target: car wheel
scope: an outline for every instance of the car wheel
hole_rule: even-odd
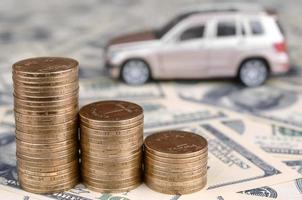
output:
[[[122,66],[121,75],[121,77],[125,83],[133,85],[138,85],[146,83],[149,80],[150,76],[150,72],[148,64],[142,60],[137,59],[133,59],[128,61]]]
[[[252,87],[258,86],[263,84],[266,80],[268,76],[269,70],[268,72],[268,67],[265,61],[258,59],[251,59],[246,61],[241,65],[239,73],[239,78],[240,80],[245,86]]]

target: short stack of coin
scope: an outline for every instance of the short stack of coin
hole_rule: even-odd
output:
[[[81,150],[81,173],[84,184],[90,189],[99,192],[123,192],[128,191],[138,186],[142,180],[142,156],[143,134],[143,109],[138,105],[133,103],[122,101],[100,101],[85,106],[79,111],[81,132],[80,136]]]
[[[148,187],[154,190],[162,193],[179,195],[192,193],[201,190],[206,184],[207,180],[206,176],[207,172],[207,141],[202,136],[188,132],[171,130],[173,131],[170,131],[159,132],[151,135],[146,138],[144,144],[144,180]]]
[[[79,176],[78,165],[78,130],[77,125],[78,103],[78,92],[79,88],[78,79],[78,62],[72,59],[55,57],[41,57],[23,60],[13,64],[14,104],[16,131],[17,165],[18,179],[21,186],[24,190],[35,193],[50,193],[68,190],[78,183]]]

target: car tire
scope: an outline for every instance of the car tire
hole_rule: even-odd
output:
[[[145,83],[149,80],[151,76],[150,71],[148,64],[144,61],[139,59],[132,59],[127,61],[123,64],[123,65],[121,69],[121,79],[126,83],[130,85],[141,85]]]
[[[243,84],[248,87],[255,87],[261,85],[267,80],[269,73],[268,66],[266,62],[264,60],[260,59],[250,59],[244,62],[243,62],[240,68],[238,76],[242,84]]]

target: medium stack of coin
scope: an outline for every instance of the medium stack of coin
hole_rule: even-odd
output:
[[[81,150],[81,173],[84,184],[90,189],[99,192],[123,192],[128,191],[138,186],[142,180],[142,156],[143,134],[143,109],[138,105],[133,103],[122,101],[100,101],[85,106],[79,111],[80,119],[80,126],[81,132],[80,136]]]
[[[172,130],[170,131],[159,132],[146,137],[144,144],[144,180],[147,186],[154,190],[162,193],[178,195],[192,193],[201,190],[206,184],[207,180],[206,176],[207,172],[207,141],[202,136],[189,132]]]
[[[14,104],[16,131],[16,148],[18,180],[22,188],[27,191],[35,193],[50,193],[63,191],[71,188],[78,183],[79,176],[78,163],[78,129],[77,125],[78,103],[78,92],[79,88],[78,79],[78,62],[72,59],[55,57],[40,57],[23,60],[16,63],[13,66]]]

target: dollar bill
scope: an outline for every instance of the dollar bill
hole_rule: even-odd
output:
[[[282,77],[274,78],[268,81],[268,83],[284,90],[285,90],[297,93],[302,94],[302,77],[300,76],[293,76],[291,77]]]
[[[255,196],[266,197],[272,199],[285,199],[298,200],[302,199],[302,179],[300,178],[301,179],[297,179],[287,182],[270,186],[268,186],[242,191],[239,193]],[[290,167],[291,167],[296,170],[301,174],[302,174],[302,160],[290,160],[288,161],[284,161],[284,163]]]
[[[223,120],[215,124],[215,128],[220,128],[227,132],[232,132],[241,136],[245,140],[250,141],[261,148],[263,150],[277,158],[289,167],[295,170],[302,175],[302,159],[300,147],[301,143],[302,136],[300,131],[290,129],[283,127],[278,127],[274,125],[270,125],[262,123],[245,118],[239,119],[231,119]],[[302,198],[302,179],[294,179],[294,180],[287,182],[275,185],[262,187],[243,191],[241,193],[255,196],[266,197],[273,199],[285,199],[298,200]],[[227,130],[232,128],[232,131]]]
[[[143,86],[133,86],[122,84],[117,81],[104,76],[105,77],[98,77],[97,79],[85,80],[80,81],[80,101],[82,105],[95,101],[100,100],[113,99],[132,100],[139,101],[137,100],[156,99],[161,99],[165,96],[160,84],[155,83],[151,83]]]
[[[240,135],[245,139],[260,147],[261,149],[275,157],[279,157],[284,160],[289,159],[297,159],[302,158],[302,131],[285,127],[272,124],[261,123],[247,118],[243,118],[239,119],[229,119],[221,121],[221,125],[224,126],[225,130],[231,129]]]
[[[302,96],[295,92],[287,90],[271,85],[265,85],[253,88],[246,88],[239,85],[235,85],[231,83],[223,82],[216,82],[207,84],[199,83],[188,85],[177,83],[173,83],[167,86],[168,90],[174,90],[178,95],[178,97],[186,101],[193,102],[200,104],[207,104],[216,107],[238,112],[263,121],[296,129],[302,130]]]
[[[264,153],[245,143],[246,142],[235,135],[231,136],[221,130],[216,129],[214,126],[205,122],[205,124],[191,124],[183,129],[192,131],[202,135],[208,139],[209,143],[208,185],[206,189],[195,194],[201,196],[213,193],[218,196],[228,192],[234,193],[258,186],[262,186],[270,185],[291,180],[298,175],[294,171],[287,168],[280,163],[274,160]],[[15,162],[15,140],[13,127],[3,128],[0,132],[0,150],[7,153],[1,155],[0,160],[0,171],[1,183],[3,187],[8,188],[15,191],[22,192],[18,183]],[[95,193],[86,189],[83,185],[79,185],[67,192],[49,195],[46,197],[57,199],[107,199],[108,194]],[[153,199],[158,196],[161,199],[178,199],[178,196],[160,194],[151,190],[144,185],[126,194],[118,194],[119,198],[140,199],[141,194],[149,194],[148,196]],[[147,135],[154,127],[146,130]],[[165,127],[159,126],[159,129],[165,129]],[[185,195],[184,199],[189,199]],[[211,121],[212,124],[217,121]]]
[[[215,120],[219,120],[226,119],[227,115],[219,110],[208,107],[205,107],[184,102],[180,102],[176,100],[170,99],[165,99],[163,100],[159,100],[145,101],[137,102],[142,106],[144,110],[144,125],[145,129],[149,132],[153,130],[158,130],[162,128],[168,129],[169,128],[173,129],[182,127],[188,124],[193,124],[197,122],[205,122]]]

